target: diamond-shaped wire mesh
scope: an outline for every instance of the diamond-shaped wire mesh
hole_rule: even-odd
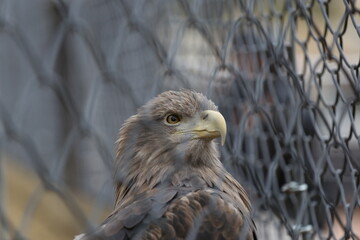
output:
[[[360,125],[360,0],[253,0],[200,0],[196,1],[138,0],[1,0],[0,5],[0,239],[68,239],[100,223],[111,209],[113,200],[113,166],[115,142],[119,128],[125,119],[135,113],[137,108],[162,91],[170,89],[190,88],[204,93],[218,105],[228,124],[228,134],[225,146],[221,148],[221,158],[224,165],[245,187],[251,197],[259,239],[360,239],[360,189],[359,185],[360,153],[359,143]]]

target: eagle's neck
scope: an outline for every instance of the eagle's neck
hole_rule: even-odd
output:
[[[218,177],[224,170],[219,160],[219,156],[215,142],[207,142],[199,140],[185,142],[181,144],[173,144],[169,143],[161,147],[155,148],[151,151],[144,151],[145,148],[149,149],[149,146],[142,146],[143,148],[131,148],[135,151],[130,155],[118,155],[117,177],[115,176],[117,180],[117,188],[116,205],[123,204],[127,195],[133,196],[139,194],[143,194],[152,191],[159,186],[178,187],[185,186],[199,188],[205,188],[213,185],[212,181]]]
[[[133,174],[129,173],[129,179],[133,179],[131,181],[127,181],[117,185],[117,189],[116,208],[122,208],[135,201],[136,196],[140,197],[153,196],[157,191],[169,188],[187,189],[190,191],[198,190],[215,189],[225,193],[241,206],[243,203],[250,210],[250,203],[244,190],[240,184],[227,172],[219,161],[219,162],[211,167],[207,165],[195,165],[184,164],[182,167],[178,168],[174,166],[170,167],[164,167],[152,165],[148,167],[146,172],[138,172]],[[150,171],[151,172],[156,174],[147,175]]]

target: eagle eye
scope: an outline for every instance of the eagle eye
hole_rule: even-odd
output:
[[[171,114],[166,117],[166,122],[171,125],[173,125],[179,123],[181,119],[180,118],[178,115],[174,114]]]

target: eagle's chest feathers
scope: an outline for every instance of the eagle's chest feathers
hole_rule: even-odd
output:
[[[215,165],[210,168],[206,166],[198,167],[190,166],[186,164],[179,168],[162,168],[158,166],[153,169],[147,168],[148,171],[143,172],[134,177],[131,185],[123,184],[119,190],[120,195],[118,197],[117,202],[121,205],[127,205],[133,201],[135,196],[149,196],[165,189],[177,189],[181,192],[187,192],[199,190],[215,190],[220,191],[229,196],[232,200],[240,204],[244,203],[240,196],[242,189],[233,177],[226,172],[220,164]],[[145,173],[153,172],[157,169],[156,174],[148,175]]]
[[[177,187],[181,187],[192,188],[195,190],[199,189],[212,188],[215,186],[214,180],[219,178],[218,173],[216,173],[212,170],[211,169],[199,168],[194,169],[194,167],[185,167],[174,173],[171,177],[171,186]]]

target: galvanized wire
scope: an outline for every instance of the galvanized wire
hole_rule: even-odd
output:
[[[191,1],[137,0],[36,1],[4,0],[0,2],[0,167],[0,239],[28,239],[32,219],[45,194],[51,191],[69,209],[84,231],[98,224],[101,219],[97,210],[110,203],[113,196],[112,176],[115,142],[118,130],[124,120],[131,115],[150,98],[167,89],[191,88],[204,93],[216,103],[228,122],[228,135],[226,145],[221,149],[223,165],[246,187],[251,196],[260,239],[360,239],[359,159],[360,109],[359,105],[360,83],[360,2],[355,0],[334,1],[312,0],[253,0],[224,1],[210,0]],[[14,223],[8,207],[5,168],[10,159],[28,167],[35,173],[41,184],[34,189],[19,224]],[[88,196],[99,196],[90,213],[83,210],[73,194],[80,191]]]

